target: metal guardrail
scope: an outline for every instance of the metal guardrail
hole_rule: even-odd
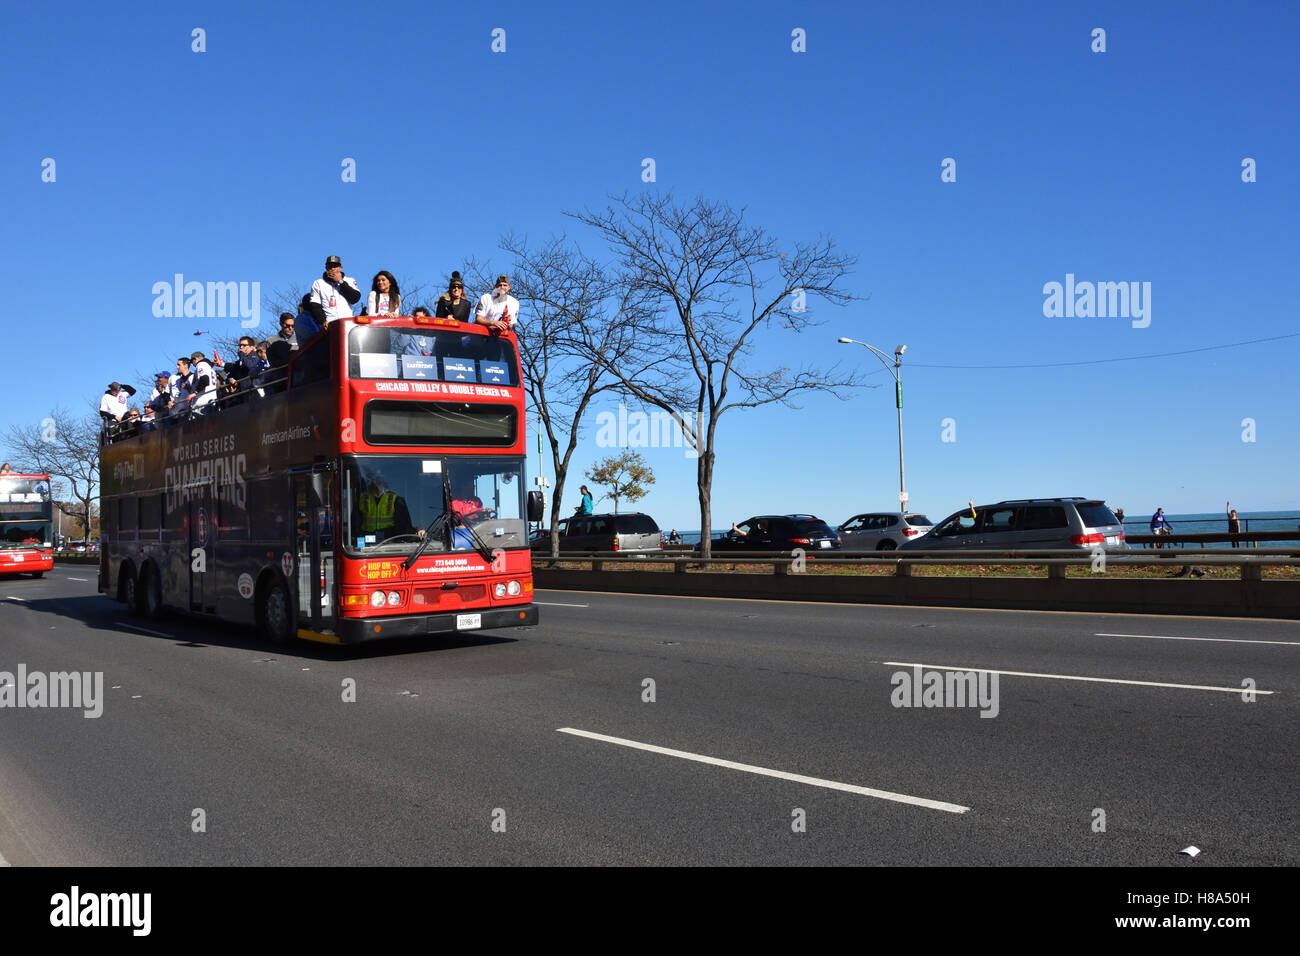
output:
[[[858,567],[892,566],[897,577],[911,576],[914,567],[952,565],[1047,566],[1049,578],[1064,577],[1068,567],[1093,567],[1098,555],[1104,555],[1105,565],[1192,567],[1228,566],[1241,568],[1241,580],[1261,580],[1263,566],[1300,566],[1300,548],[1257,548],[1226,551],[1222,549],[1180,549],[1176,551],[1096,552],[1075,550],[1055,551],[936,551],[890,552],[866,551],[810,552],[802,556],[789,552],[750,552],[706,559],[694,554],[674,555],[660,553],[586,552],[565,554],[555,557],[533,553],[533,567],[551,567],[566,563],[589,563],[592,571],[602,571],[605,564],[672,564],[674,573],[684,573],[691,568],[746,564],[770,565],[775,576],[791,573],[796,561],[812,562],[818,565],[842,565]]]
[[[1300,541],[1300,532],[1283,531],[1241,532],[1193,532],[1164,535],[1140,534],[1126,534],[1126,540],[1131,545],[1139,544],[1156,549],[1195,542],[1204,547],[1206,542],[1223,543],[1235,542],[1255,548],[1254,541]]]

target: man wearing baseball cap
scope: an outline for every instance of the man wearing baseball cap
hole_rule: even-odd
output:
[[[511,287],[508,277],[503,274],[498,276],[494,290],[483,295],[478,303],[475,315],[476,322],[487,326],[493,334],[513,330],[518,320],[519,308],[518,300],[508,294]]]
[[[346,317],[352,317],[352,306],[359,301],[361,294],[355,280],[344,275],[340,258],[334,254],[327,258],[323,276],[314,282],[311,289],[309,305],[312,316],[319,325],[323,327],[331,321]]]
[[[172,399],[171,386],[172,374],[165,370],[160,370],[155,376],[155,386],[149,396],[147,407],[153,409],[159,418],[167,416]]]

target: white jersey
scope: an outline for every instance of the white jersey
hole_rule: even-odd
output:
[[[372,291],[368,294],[366,310],[367,315],[389,315],[392,308],[400,308],[400,303],[387,293],[380,293]]]
[[[214,369],[207,360],[196,362],[192,369],[193,380],[196,390],[196,397],[193,404],[195,408],[207,405],[215,401],[217,394],[217,379]],[[207,388],[199,388],[198,381],[206,376],[208,380]]]
[[[517,299],[507,293],[503,298],[499,298],[492,293],[485,293],[481,298],[478,304],[475,315],[475,322],[482,323],[493,321],[505,322],[512,331],[518,319],[519,311],[519,304]]]
[[[352,307],[333,284],[323,278],[315,280],[311,288],[311,302],[321,305],[324,310],[327,323],[336,319],[352,317]],[[349,286],[360,294],[354,278],[345,275],[341,283]]]
[[[125,416],[128,406],[128,395],[124,390],[120,390],[116,396],[110,393],[105,393],[101,399],[100,411],[105,412],[119,419]]]

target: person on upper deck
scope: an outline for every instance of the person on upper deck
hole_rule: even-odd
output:
[[[191,361],[189,357],[179,357],[176,362],[177,372],[169,377],[170,405],[170,414],[175,415],[187,414],[191,408],[194,395]]]
[[[436,307],[436,318],[453,318],[463,322],[470,322],[470,305],[464,294],[464,286],[459,272],[453,271],[447,292],[439,298]]]
[[[296,329],[296,317],[287,311],[279,316],[279,331],[268,340],[269,345],[281,341],[288,344],[291,350],[296,350],[300,347]]]
[[[101,399],[99,411],[102,418],[106,421],[120,422],[125,416],[127,409],[129,396],[135,394],[135,389],[129,386],[124,386],[118,382],[112,382]]]
[[[195,397],[192,404],[195,412],[205,408],[217,400],[218,392],[218,380],[216,372],[210,362],[201,351],[195,351],[191,356],[191,378],[195,393]]]
[[[372,289],[368,295],[366,307],[364,314],[372,316],[395,316],[401,314],[401,297],[397,282],[390,272],[382,270],[377,273],[372,281]]]
[[[164,370],[158,372],[155,377],[155,385],[150,394],[145,408],[152,408],[159,417],[164,417],[168,412],[172,400],[170,382],[171,375]]]
[[[308,340],[321,330],[321,326],[316,321],[312,314],[310,306],[311,295],[310,291],[301,298],[298,314],[295,318],[296,328],[296,336],[302,341]]]
[[[509,294],[511,285],[507,276],[503,274],[499,276],[492,292],[486,293],[480,298],[475,314],[475,321],[488,327],[489,331],[494,335],[513,330],[518,322],[519,310],[518,300]]]
[[[354,278],[345,276],[339,256],[334,255],[327,257],[325,271],[321,278],[313,283],[310,295],[310,310],[317,324],[323,327],[333,320],[352,317],[352,307],[361,299],[361,294]]]

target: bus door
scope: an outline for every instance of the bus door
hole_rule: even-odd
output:
[[[333,473],[323,470],[297,472],[292,475],[295,515],[294,546],[299,626],[318,631],[334,628],[336,611],[334,601],[335,588],[334,539],[336,528],[333,501]]]
[[[188,558],[190,589],[189,606],[192,611],[215,610],[216,584],[212,577],[215,573],[215,547],[216,515],[213,509],[212,490],[210,484],[195,489],[188,505],[189,551]]]

